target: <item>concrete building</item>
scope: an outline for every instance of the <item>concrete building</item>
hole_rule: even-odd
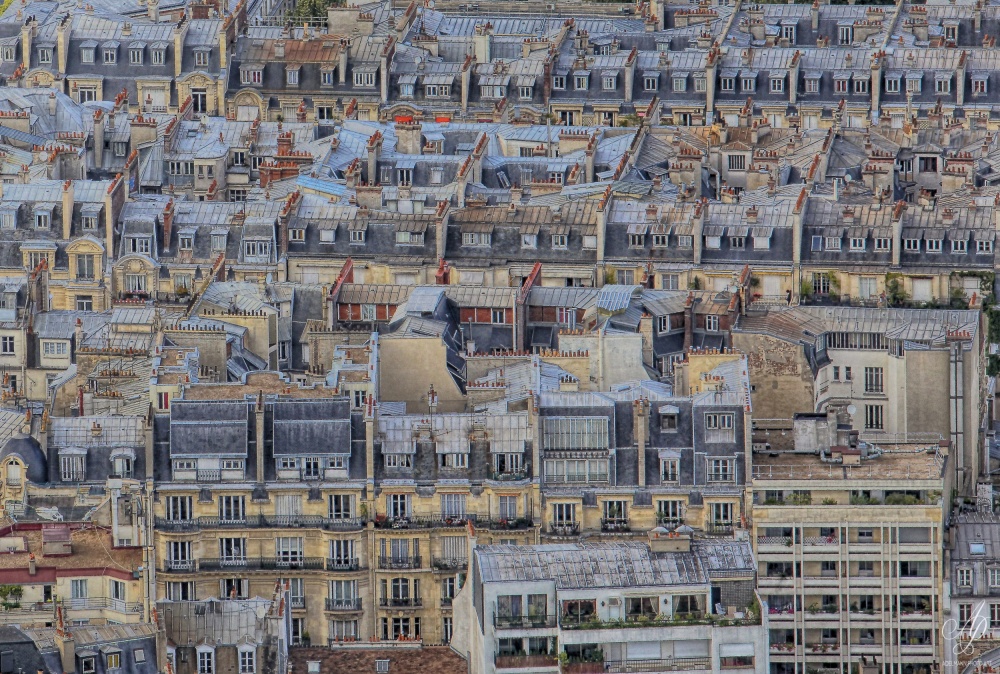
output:
[[[749,541],[693,539],[690,534],[658,528],[649,534],[648,542],[601,542],[524,546],[490,545],[472,548],[471,579],[456,600],[455,617],[469,627],[454,639],[451,646],[468,657],[470,673],[481,674],[514,670],[528,672],[646,672],[694,670],[768,672],[768,616],[754,589],[755,564]]]

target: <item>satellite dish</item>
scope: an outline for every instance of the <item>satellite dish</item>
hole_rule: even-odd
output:
[[[845,183],[851,183],[853,179],[852,176],[848,175],[845,175],[844,179]]]
[[[854,404],[850,404],[847,408],[847,412],[852,416],[857,412],[857,408]]]

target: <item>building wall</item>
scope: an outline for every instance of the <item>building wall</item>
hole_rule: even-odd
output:
[[[814,382],[811,370],[800,345],[765,335],[737,332],[732,333],[733,348],[746,354],[750,379],[753,385],[751,396],[754,417],[762,419],[790,419],[796,412],[813,411],[808,403],[814,399]]]

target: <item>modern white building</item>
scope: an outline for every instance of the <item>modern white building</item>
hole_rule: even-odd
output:
[[[451,645],[469,658],[470,674],[543,673],[583,674],[645,672],[723,671],[737,674],[768,671],[767,616],[755,591],[755,562],[749,542],[730,539],[692,539],[691,533],[672,533],[661,527],[650,532],[648,542],[577,543],[528,546],[490,545],[472,549],[471,577],[455,601],[455,635]]]

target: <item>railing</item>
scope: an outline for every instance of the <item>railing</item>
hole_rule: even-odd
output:
[[[434,569],[447,570],[453,570],[464,569],[468,567],[468,558],[442,558],[434,557],[432,562]]]
[[[326,530],[358,530],[364,527],[366,521],[362,518],[332,518],[320,516],[273,516],[257,515],[244,518],[199,517],[186,520],[177,520],[156,517],[154,521],[155,527],[162,530],[175,532],[194,531],[201,529],[232,528],[320,528]]]
[[[289,569],[312,570],[322,570],[326,567],[324,558],[301,557],[289,558],[279,557],[237,558],[203,558],[198,561],[198,570],[205,571],[238,569],[251,570],[282,570]]]
[[[379,604],[381,608],[408,607],[418,608],[423,605],[422,598],[416,597],[381,597]]]
[[[283,558],[284,557],[275,557],[271,558],[261,558],[261,569],[289,569],[322,570],[326,567],[324,558],[303,557]]]
[[[355,571],[360,569],[359,558],[344,559],[346,558],[328,558],[326,562],[326,567],[328,571]]]
[[[672,617],[663,613],[654,617],[642,616],[630,618],[602,621],[593,616],[578,616],[564,615],[559,618],[559,626],[566,630],[591,629],[639,628],[648,627],[671,627],[689,625],[705,625],[716,624],[722,626],[760,625],[760,618],[755,616],[739,619],[724,616],[706,615],[700,612],[676,614]]]
[[[198,469],[195,471],[196,475],[196,480],[199,482],[221,482],[222,470],[206,469]]]
[[[421,568],[421,556],[415,556],[401,557],[391,556],[387,557],[383,556],[379,558],[379,569],[417,569]]]
[[[142,604],[138,602],[126,602],[125,600],[103,597],[93,597],[91,598],[74,598],[62,600],[62,604],[65,609],[74,610],[110,610],[121,613],[142,613]]]
[[[375,527],[381,529],[413,529],[447,527],[464,527],[470,521],[476,524],[477,516],[473,514],[466,514],[462,515],[443,515],[439,517],[375,517]]]
[[[294,609],[305,609],[305,597],[291,597],[290,600],[291,607]]]
[[[758,536],[757,541],[759,545],[775,545],[790,546],[792,542],[791,536]]]
[[[803,537],[803,545],[837,545],[839,542],[834,534],[829,536],[809,536]]]
[[[497,629],[515,629],[538,628],[552,628],[556,626],[557,622],[555,615],[532,615],[502,616],[498,615],[494,617],[494,627]]]
[[[16,477],[8,476],[6,479],[6,486],[16,487],[22,485],[22,480],[20,477]]]
[[[601,521],[601,529],[605,532],[626,532],[630,531],[630,528],[628,520],[624,518],[603,518]]]
[[[362,610],[362,600],[359,596],[354,598],[345,598],[337,599],[329,598],[325,599],[325,611],[358,611]]]
[[[444,608],[448,608],[452,607],[454,599],[453,597],[442,597],[440,600],[440,605]]]
[[[549,532],[551,535],[562,536],[569,536],[578,535],[580,531],[580,524],[575,522],[571,523],[559,524],[549,524]]]
[[[711,658],[692,657],[688,658],[673,658],[642,660],[627,660],[605,661],[603,671],[612,674],[627,674],[649,672],[660,672],[666,670],[699,670],[711,668]]]
[[[187,560],[167,559],[165,562],[165,570],[172,572],[193,572],[195,569],[195,565],[194,560]]]
[[[476,522],[477,528],[484,528],[494,530],[520,530],[529,529],[534,526],[533,520],[529,518],[511,518],[509,519],[501,518],[499,519],[480,520]]]
[[[659,525],[670,528],[677,527],[684,523],[683,518],[664,515],[660,513],[657,513],[656,520]]]
[[[711,523],[706,527],[705,531],[706,535],[723,536],[733,535],[734,531],[734,525],[731,523]]]
[[[495,481],[516,481],[528,479],[527,471],[521,470],[523,471],[507,472],[492,472],[491,479]]]
[[[525,654],[515,655],[505,655],[495,654],[495,669],[527,669],[545,667],[558,667],[558,658],[553,655],[529,655]]]

